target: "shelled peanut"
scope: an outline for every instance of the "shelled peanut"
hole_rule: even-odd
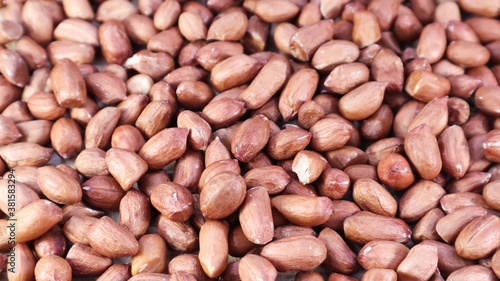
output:
[[[209,0],[200,2],[179,0],[0,0],[0,195],[0,269],[9,281],[93,278],[97,280],[289,280],[285,272],[295,272],[294,280],[403,280],[498,280],[500,273],[500,0]]]

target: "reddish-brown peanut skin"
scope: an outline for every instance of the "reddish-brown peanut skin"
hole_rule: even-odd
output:
[[[423,124],[416,127],[409,132],[405,139],[404,145],[405,151],[412,163],[416,168],[422,178],[429,180],[435,178],[441,170],[442,166],[442,162],[439,147],[436,138],[432,132],[430,126],[426,124]]]

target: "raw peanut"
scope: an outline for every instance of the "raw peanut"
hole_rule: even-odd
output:
[[[47,11],[42,2],[38,3],[33,2],[23,6],[19,8],[20,15],[17,15],[19,23],[21,20],[25,26],[26,34],[37,42],[41,45],[45,46],[51,41],[52,37],[52,32],[54,28],[54,23],[52,18],[47,15]]]
[[[293,225],[287,225],[283,226],[278,226],[275,230],[274,240],[277,240],[293,236],[306,236],[317,237],[317,235],[315,231],[310,227],[305,227]]]
[[[104,22],[99,28],[98,36],[101,44],[102,53],[106,61],[109,63],[123,64],[132,54],[131,45],[130,41],[126,32],[125,26],[119,21],[115,19],[111,19]],[[99,10],[98,10],[96,19],[99,20]],[[100,8],[103,6],[101,4]]]
[[[207,29],[204,24],[203,20],[199,15],[192,12],[183,12],[178,19],[179,28],[181,33],[187,40],[192,41],[200,39],[205,39],[207,36]]]
[[[313,151],[303,150],[298,152],[293,160],[292,169],[297,175],[299,180],[303,184],[308,184],[313,182],[320,177],[327,163],[326,159],[318,153]]]
[[[174,70],[167,75],[163,80],[167,82],[171,87],[176,89],[182,82],[189,81],[197,81],[206,80],[207,72],[203,69],[192,66],[184,66]]]
[[[498,149],[497,146],[499,135],[500,135],[498,130],[493,130],[489,132],[488,131],[487,137],[483,146],[484,146],[485,151],[484,152],[487,159],[493,162],[498,162],[500,158],[498,155],[500,154]]]
[[[207,281],[211,279],[204,272],[199,259],[197,255],[185,254],[186,255],[181,255],[174,257],[171,261],[168,266],[168,270],[169,274],[173,274],[177,271],[184,271],[194,276],[201,281]]]
[[[459,179],[448,182],[446,188],[448,193],[467,192],[472,192],[481,193],[485,185],[490,179],[491,175],[490,173],[474,172],[466,173],[465,176]]]
[[[187,150],[176,162],[173,178],[173,182],[177,183],[186,187],[190,190],[195,190],[199,182],[201,175],[203,171],[203,155],[198,151]]]
[[[461,193],[448,194],[442,197],[440,201],[441,208],[448,214],[453,213],[460,209],[464,207],[473,206],[477,206],[482,207],[486,209],[492,209],[486,202],[482,196],[476,193],[463,192]]]
[[[413,120],[408,127],[408,131],[426,122],[431,128],[435,136],[439,135],[445,128],[448,122],[448,115],[447,106],[448,98],[446,95],[445,97],[437,98],[429,102],[423,107],[418,115]]]
[[[470,115],[470,106],[465,100],[458,97],[453,97],[448,100],[448,124],[451,125],[462,125],[469,119]]]
[[[490,58],[490,54],[487,48],[483,46],[478,43],[467,41],[460,40],[452,42],[448,45],[446,53],[448,58],[454,63],[461,66],[466,67],[474,67],[481,66],[488,62]]]
[[[357,271],[358,267],[358,264],[356,260],[356,255],[348,246],[339,234],[333,230],[328,228],[324,228],[319,234],[318,239],[322,241],[325,245],[327,249],[327,256],[323,264],[324,266],[333,271],[339,272],[345,274],[351,274]]]
[[[464,227],[473,220],[478,217],[483,216],[487,214],[487,210],[483,208],[479,207],[472,206],[462,208],[453,213],[447,215],[438,221],[436,226],[436,230],[439,235],[442,239],[448,243],[454,243],[456,238]]]
[[[270,24],[264,21],[256,15],[250,17],[245,35],[241,40],[241,42],[245,49],[250,53],[262,52],[266,46],[267,38],[269,34]]]
[[[37,91],[28,99],[27,104],[29,110],[31,114],[35,117],[40,119],[53,120],[57,119],[63,116],[66,111],[66,109],[62,107],[58,104],[54,94],[49,93],[40,91]]]
[[[430,72],[421,70],[416,70],[407,78],[405,86],[405,90],[414,98],[421,101],[428,102],[435,98],[439,98],[444,96],[448,94],[450,90],[450,82],[445,78],[439,75],[434,74]]]
[[[347,239],[357,244],[365,244],[373,240],[384,240],[393,241],[401,243],[407,243],[411,237],[411,230],[405,222],[399,219],[379,215],[366,211],[362,211],[356,213],[344,221],[344,231]],[[377,228],[379,231],[375,232],[373,231]]]
[[[213,129],[218,129],[232,125],[244,114],[244,102],[235,99],[229,98],[221,98],[212,100],[202,111],[201,117],[209,123]]]
[[[498,190],[498,185],[500,182],[497,180],[493,180],[484,186],[483,192],[483,196],[485,200],[488,204],[490,206],[496,210],[500,210],[500,198]]]
[[[195,55],[196,60],[205,70],[210,71],[219,63],[231,57],[236,55],[243,54],[243,47],[240,43],[222,41],[224,42],[213,42],[199,48]]]
[[[63,224],[68,221],[71,217],[79,215],[82,216],[98,217],[103,216],[104,212],[92,209],[86,205],[82,202],[72,205],[66,205],[62,208],[63,214],[63,218],[60,222],[60,224]]]
[[[434,63],[440,60],[443,56],[445,52],[446,48],[446,35],[444,27],[439,23],[433,23],[426,26],[422,31],[419,42],[417,48],[417,52],[418,56],[424,58],[430,63]]]
[[[165,270],[166,264],[166,260],[167,248],[165,242],[160,235],[156,234],[148,234],[141,237],[138,242],[139,244],[139,249],[137,253],[132,257],[131,266],[131,275],[135,276],[142,273],[161,273]]]
[[[347,63],[353,63],[359,56],[359,49],[357,45],[349,41],[343,40],[332,40],[322,44],[314,54],[311,63],[313,67],[319,71],[324,72],[332,71],[336,66]],[[337,54],[333,57],[332,54]]]
[[[348,175],[342,171],[338,169],[332,168],[326,168],[318,179],[317,184],[317,188],[321,196],[326,196],[334,200],[342,199],[349,190],[350,186],[350,180]]]
[[[359,207],[353,202],[344,200],[333,200],[332,203],[332,213],[328,219],[323,225],[327,227],[331,228],[335,230],[342,230],[343,226],[344,220],[354,214],[360,211]]]
[[[344,172],[348,175],[351,182],[354,182],[360,179],[366,179],[364,178],[375,180],[373,181],[378,181],[377,171],[375,166],[364,164],[357,164],[355,165],[351,165],[344,169]]]
[[[120,202],[119,211],[120,209],[120,225],[131,232],[136,238],[138,238],[145,234],[148,228],[150,222],[151,212],[148,198],[144,194],[139,191],[132,189],[127,192]]]
[[[380,280],[381,281],[394,281],[398,280],[398,276],[396,272],[394,270],[388,269],[375,268],[367,271],[363,276],[362,281]]]
[[[405,221],[412,222],[419,220],[430,210],[438,206],[440,199],[447,193],[441,186],[436,183],[431,181],[421,180],[410,187],[400,199],[399,204],[399,217]]]
[[[153,20],[148,17],[143,15],[134,14],[127,17],[122,21],[129,36],[132,41],[138,44],[146,45],[153,36],[158,32],[154,26]]]
[[[470,160],[469,148],[462,128],[456,125],[445,129],[438,139],[439,148],[440,148],[443,165],[443,170],[450,175],[456,178],[460,178],[464,176],[469,166]]]
[[[148,140],[138,154],[145,160],[149,167],[149,169],[160,169],[177,159],[185,152],[186,148],[187,138],[189,130],[184,128],[168,128],[163,130]]]
[[[245,8],[254,13],[265,21],[271,23],[279,22],[288,21],[293,18],[297,15],[300,9],[297,5],[290,1],[286,1],[280,0],[268,2],[256,1],[250,1],[246,0],[244,4]]]
[[[81,135],[81,129],[73,119],[65,118],[64,117],[57,120],[52,126],[50,133],[51,144],[55,151],[65,159],[74,158],[78,153],[81,149],[83,141]]]
[[[400,263],[404,260],[410,250],[405,246],[399,243],[391,241],[373,240],[365,245],[359,252],[357,257],[357,261],[361,266],[367,270],[378,268],[389,269],[396,270]]]
[[[431,245],[416,245],[411,249],[406,257],[400,264],[397,269],[398,276],[401,278],[406,278],[409,280],[427,280],[433,275],[437,268],[438,262],[438,252],[436,247]]]
[[[385,82],[368,82],[345,94],[339,101],[339,111],[344,117],[350,120],[361,120],[366,118],[375,113],[382,103],[385,90],[388,84]]]
[[[125,196],[126,192],[121,188],[119,184],[114,178],[107,176],[95,176],[82,184],[83,196],[83,200],[94,206],[101,208],[105,210],[118,210],[121,199]]]
[[[359,179],[354,183],[353,188],[353,198],[355,202],[359,205],[362,210],[367,210],[380,215],[394,217],[397,211],[397,202],[392,196],[383,186],[372,180],[368,179]]]
[[[2,130],[0,133],[0,144],[2,145],[6,145],[14,142],[22,137],[22,135],[14,122],[9,118],[2,115],[0,115],[0,128],[2,128]]]
[[[68,280],[72,280],[72,274],[71,268],[67,261],[62,258],[58,256],[47,256],[40,259],[36,264],[34,271],[34,273],[36,280],[59,280],[63,281]]]
[[[363,122],[360,129],[362,136],[366,139],[374,141],[382,139],[388,136],[390,132],[393,121],[394,114],[390,108],[387,104],[382,104],[381,106],[375,113],[365,120]]]
[[[57,203],[62,204],[71,204],[78,203],[82,198],[82,190],[79,182],[64,172],[54,167],[49,166],[45,166],[38,169],[37,174],[37,180],[38,184],[44,195],[51,200]]]
[[[306,101],[300,108],[298,114],[298,119],[300,126],[306,129],[310,129],[316,122],[324,118],[325,117],[325,113],[323,108],[319,104],[312,100],[308,101]]]
[[[96,176],[105,176],[109,175],[109,171],[106,165],[105,159],[106,153],[102,150],[98,148],[89,148],[81,151],[77,157],[75,161],[75,167],[79,173],[89,178]]]
[[[449,77],[457,75],[464,75],[465,71],[463,67],[457,65],[445,59],[443,59],[436,63],[432,69],[432,72],[438,75],[440,75],[448,78]],[[431,71],[431,70],[427,68],[427,63],[428,63],[424,58],[425,64],[425,69],[421,69],[424,70]],[[410,73],[412,72],[411,70]]]
[[[481,265],[469,265],[456,271],[452,273],[448,276],[447,280],[454,281],[463,281],[468,280],[471,278],[480,278],[481,280],[490,281],[496,280],[497,278],[491,269],[485,266]]]
[[[226,159],[228,160],[223,160],[215,162],[208,166],[206,168],[203,172],[200,178],[198,186],[199,191],[201,192],[206,184],[214,177],[222,173],[229,172],[240,176],[241,171],[237,160],[233,159]]]
[[[94,115],[87,125],[85,133],[85,148],[99,148],[103,149],[110,143],[111,135],[120,117],[120,112],[117,108],[108,107],[102,109]]]
[[[339,65],[334,68],[333,69],[325,80],[324,86],[334,92],[341,94],[345,94],[353,90],[358,86],[368,81],[369,75],[369,69],[365,65],[361,63],[353,62]]]
[[[381,182],[386,186],[396,190],[401,190],[405,189],[411,185],[414,181],[414,176],[410,166],[407,160],[401,154],[393,153],[388,155],[379,162],[377,169],[377,174]]]
[[[124,281],[128,280],[132,277],[130,272],[131,268],[131,264],[115,264],[110,267],[103,273],[100,276],[97,280],[100,281],[109,281],[113,280],[120,281]]]
[[[83,244],[77,243],[70,248],[66,257],[66,260],[69,264],[71,266],[72,272],[75,276],[79,276],[94,275],[100,274],[112,265],[112,259],[101,255],[95,251],[92,247]]]
[[[178,1],[172,0],[170,1],[166,1],[161,3],[158,7],[153,17],[155,27],[160,30],[164,30],[170,28],[176,23],[181,11],[181,7]]]
[[[318,238],[307,236],[293,236],[274,241],[268,244],[262,249],[261,255],[272,263],[279,272],[302,271],[310,270],[319,265],[327,258],[327,248]]]
[[[462,257],[470,259],[480,259],[492,253],[492,251],[498,247],[499,242],[496,238],[500,229],[498,226],[500,223],[500,219],[494,215],[484,215],[486,216],[477,217],[465,226],[458,236],[455,242],[455,248],[458,254]],[[488,243],[484,243],[484,241],[491,241]]]
[[[172,27],[168,29],[158,33],[151,38],[147,45],[147,49],[151,52],[144,52],[141,54],[155,55],[152,52],[159,52],[157,57],[162,57],[168,65],[164,66],[159,65],[155,66],[159,69],[163,69],[165,75],[169,72],[164,70],[172,70],[174,66],[174,61],[167,56],[175,57],[179,52],[183,44],[183,38],[181,33],[178,27]],[[145,64],[141,65],[141,67],[151,68],[151,66],[148,66],[146,61]],[[135,60],[128,61],[130,64],[135,63]],[[160,74],[157,78],[157,80],[162,78]],[[136,57],[137,59],[141,57]]]
[[[408,128],[411,123],[420,112],[426,105],[422,102],[414,100],[410,100],[402,105],[399,109],[395,116],[394,121],[393,129],[397,137],[402,138],[406,137],[408,132]]]
[[[92,225],[98,221],[97,218],[86,216],[76,215],[73,216],[64,224],[63,229],[64,236],[72,243],[77,244],[75,243],[89,244],[87,234]]]
[[[249,119],[241,124],[235,132],[231,140],[231,151],[237,159],[243,162],[247,162],[256,156],[258,152],[262,150],[269,141],[270,133],[270,127],[268,119],[261,115]]]
[[[323,43],[331,39],[333,35],[334,31],[333,24],[333,20],[326,19],[317,22],[313,24],[303,27],[297,30],[295,34],[291,36],[289,43],[289,48],[292,56],[301,61],[305,62],[310,60],[314,54]]]
[[[488,17],[495,17],[499,15],[500,14],[500,10],[495,6],[496,2],[494,1],[482,2],[478,3],[473,1],[467,0],[460,0],[459,2],[461,6],[465,11],[481,15]]]
[[[0,156],[10,168],[14,168],[18,166],[41,166],[49,161],[53,153],[53,149],[43,147],[37,144],[24,142],[20,142],[7,145],[0,148]]]
[[[106,157],[105,159],[107,168],[111,174],[125,191],[129,190],[139,179],[146,172],[148,168],[147,163],[143,159],[133,152],[118,148],[112,148],[106,153]]]
[[[175,222],[169,219],[164,215],[160,215],[158,218],[158,232],[165,240],[169,247],[177,251],[182,252],[191,252],[197,249],[199,240],[198,235],[194,228],[189,223],[185,222]]]
[[[7,279],[15,281],[20,280],[33,280],[36,261],[29,247],[25,244],[18,244],[12,249],[14,258],[13,262],[7,263]]]
[[[139,189],[140,189],[149,199],[154,188],[158,185],[166,182],[170,182],[170,179],[166,171],[162,170],[157,170],[155,171],[149,171],[144,174],[138,182]]]
[[[225,10],[216,16],[213,21],[208,30],[207,37],[208,40],[233,41],[237,41],[241,39],[244,35],[248,25],[248,20],[246,15],[241,8],[237,7],[232,7]]]
[[[69,113],[71,118],[75,120],[78,124],[84,127],[87,125],[90,120],[95,114],[99,110],[99,106],[90,98],[88,96],[84,106],[79,108],[73,108],[69,109]]]
[[[287,22],[283,22],[278,24],[275,28],[274,33],[274,42],[277,48],[284,54],[289,56],[293,56],[290,50],[290,40],[293,35],[297,32],[298,28],[292,24]]]
[[[315,70],[309,68],[305,68],[294,73],[290,78],[284,88],[280,96],[279,105],[279,109],[284,120],[288,121],[296,117],[301,106],[305,101],[311,100],[317,87],[319,76]]]
[[[35,253],[38,258],[42,258],[48,256],[63,256],[66,254],[67,246],[66,238],[63,233],[60,227],[56,225],[49,230],[44,234],[34,240],[33,244]]]
[[[56,98],[61,106],[66,107],[80,107],[84,105],[87,94],[84,80],[74,63],[68,59],[61,59],[52,70],[50,76],[52,87]]]
[[[50,135],[51,129],[53,122],[46,120],[32,120],[16,123],[15,125],[22,136],[18,140],[19,142],[23,142],[36,143],[43,146],[48,144],[50,140]]]
[[[341,118],[329,118],[327,117],[315,123],[310,129],[311,138],[310,145],[312,148],[318,151],[328,151],[340,148],[347,144],[353,132],[353,128],[345,119]]]
[[[36,192],[26,185],[21,183],[18,180],[16,183],[16,177],[5,176],[4,179],[0,179],[0,193],[2,197],[0,200],[0,209],[3,213],[11,215],[20,210],[25,206],[34,201],[39,200],[41,195],[43,199],[43,193],[39,195]],[[15,206],[12,206],[12,196],[9,196],[9,193],[12,194],[12,186],[15,186],[15,198],[16,202]],[[15,173],[12,175],[16,175]]]
[[[251,280],[275,280],[278,274],[278,273],[274,266],[266,259],[257,255],[252,254],[248,254],[239,261],[239,275],[242,281]]]
[[[97,73],[93,73],[88,75],[85,79],[86,86],[90,93],[92,93],[96,98],[96,99],[105,104],[112,104],[126,99],[126,87],[124,82],[120,78],[115,75],[111,73],[103,72],[99,72]]]
[[[284,84],[287,77],[286,72],[288,67],[286,63],[274,59],[266,64],[257,75],[249,86],[240,94],[239,99],[245,102],[245,107],[251,109],[255,109],[264,105]],[[265,84],[265,88],[260,88]]]
[[[351,165],[360,164],[367,164],[367,154],[360,149],[352,146],[345,146],[335,150],[329,151],[325,153],[325,157],[333,168],[343,169]]]
[[[129,69],[133,69],[140,73],[148,76],[155,80],[159,80],[170,72],[174,67],[174,62],[171,56],[164,52],[153,53],[152,51],[148,50],[142,50],[135,54],[131,57],[125,61],[124,66]]]
[[[386,89],[388,93],[398,93],[402,91],[404,82],[404,69],[403,64],[401,60],[393,51],[386,49],[382,49],[374,58],[372,63],[371,68],[372,75],[375,81],[382,82],[388,82],[387,89]]]
[[[238,209],[238,207],[244,202],[246,191],[246,185],[243,178],[239,175],[234,174],[230,172],[225,172],[214,176],[206,183],[200,193],[200,200],[201,210],[204,216],[211,219],[221,219],[230,215]]]
[[[61,41],[68,40],[91,45],[97,48],[100,44],[98,38],[98,28],[90,23],[84,20],[76,18],[69,18],[64,20],[57,25],[54,30],[54,38]]]
[[[213,278],[220,276],[227,266],[228,254],[228,229],[227,225],[220,221],[214,220],[207,220],[200,230],[200,250],[198,255],[201,266],[208,277]]]
[[[16,213],[14,218],[17,219],[16,226],[16,232],[15,243],[25,243],[41,236],[62,220],[62,209],[50,201],[43,199],[39,200],[36,200],[27,205]],[[29,226],[28,229],[24,227]]]
[[[442,167],[442,162],[438,145],[436,138],[434,135],[430,126],[426,124],[422,124],[409,131],[404,144],[405,151],[413,165],[415,166],[420,175],[424,179],[432,179],[438,175]]]
[[[111,148],[118,148],[130,151],[136,153],[138,153],[142,147],[146,143],[144,138],[138,129],[130,125],[122,125],[115,128],[111,137]]]
[[[249,241],[245,235],[240,225],[235,226],[229,233],[228,243],[229,251],[229,255],[237,257],[241,257],[245,255],[257,247],[257,245]]]
[[[499,274],[500,276],[500,259],[499,261],[500,255],[498,249],[493,256],[491,262],[492,263],[491,266],[492,269],[498,278]]]
[[[158,185],[154,189],[150,199],[153,206],[163,214],[167,216],[169,219],[180,222],[184,222],[190,217],[193,212],[192,196],[189,190],[183,186],[172,182],[169,182]]]
[[[251,189],[247,193],[246,198],[241,207],[239,213],[241,227],[243,232],[249,241],[256,244],[265,244],[271,241],[274,235],[274,226],[271,209],[271,202],[267,190],[261,187],[256,187]]]
[[[271,137],[267,146],[267,152],[269,156],[276,160],[283,160],[288,159],[295,156],[298,152],[304,149],[309,143],[312,135],[308,132],[295,126],[289,126],[287,127]]]
[[[369,45],[377,42],[381,37],[381,33],[379,25],[377,19],[375,15],[369,11],[359,11],[354,15],[353,22],[353,30],[352,41],[356,44],[361,48],[367,47]]]
[[[253,79],[261,67],[259,62],[255,59],[243,54],[239,54],[223,60],[215,65],[212,70],[210,80],[215,90],[221,92],[246,83]]]
[[[186,111],[181,112],[178,116],[177,121],[178,127],[190,129],[188,137],[188,143],[193,149],[200,150],[205,150],[209,144],[210,134],[212,130],[209,124],[202,118],[197,114],[191,111]]]
[[[18,87],[24,87],[28,82],[29,76],[28,71],[28,67],[20,54],[13,50],[5,49],[0,51],[0,71],[7,81],[12,84]]]
[[[83,78],[87,75],[83,70],[87,70],[93,73],[98,70],[93,66],[87,65],[94,60],[95,52],[92,46],[88,44],[75,42],[71,41],[54,41],[47,46],[46,53],[47,51],[48,60],[53,64],[58,64],[63,60],[68,59],[76,64]]]
[[[290,177],[282,167],[276,166],[264,166],[266,167],[255,168],[246,173],[244,176],[245,181],[248,188],[256,187],[260,186],[265,188],[269,194],[277,194],[284,190],[290,181]]]
[[[278,210],[282,215],[290,221],[300,226],[317,226],[326,222],[332,212],[332,207],[331,200],[327,197],[316,197],[296,195],[281,195],[275,197],[271,200],[272,206]]]
[[[436,226],[438,221],[446,215],[438,208],[434,208],[426,213],[415,226],[413,230],[412,236],[412,240],[417,243],[427,240],[439,240],[440,237],[436,230]]]
[[[328,281],[359,281],[359,279],[345,275],[335,273],[331,273],[329,276]]]
[[[204,108],[210,101],[214,97],[214,93],[208,85],[203,82],[199,81],[183,81],[178,85],[176,93],[179,103],[185,107],[192,110],[200,110]]]
[[[110,217],[104,216],[97,222],[92,225],[87,234],[89,243],[95,251],[105,256],[113,258],[135,255],[138,251],[139,247],[137,240],[131,232],[115,223]]]

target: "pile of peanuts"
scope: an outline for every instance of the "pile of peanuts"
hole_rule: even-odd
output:
[[[0,273],[0,279],[11,281],[48,280],[151,281],[269,281],[276,280],[315,281],[495,281],[500,277],[500,0],[137,0],[0,0],[0,183]]]

